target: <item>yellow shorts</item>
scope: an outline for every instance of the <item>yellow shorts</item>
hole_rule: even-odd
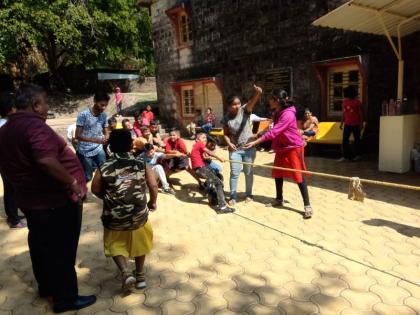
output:
[[[136,230],[128,231],[121,231],[111,230],[104,227],[104,251],[106,257],[123,256],[128,258],[132,258],[145,255],[150,252],[153,247],[153,233],[152,224],[148,220],[145,225],[141,227]]]

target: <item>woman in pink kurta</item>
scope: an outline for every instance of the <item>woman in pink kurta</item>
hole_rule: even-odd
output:
[[[298,170],[306,170],[306,166],[304,160],[304,143],[297,128],[296,111],[295,105],[287,100],[287,93],[282,90],[274,90],[269,97],[270,108],[274,110],[273,117],[274,127],[266,133],[260,138],[244,146],[248,148],[258,145],[259,143],[272,140],[272,148],[276,153],[274,162],[274,166]],[[275,179],[277,195],[273,205],[283,206],[283,178],[286,177],[291,179],[297,183],[303,199],[305,212],[303,217],[306,219],[312,218],[313,210],[310,204],[308,190],[303,174],[299,172],[288,171],[272,169],[272,177]]]

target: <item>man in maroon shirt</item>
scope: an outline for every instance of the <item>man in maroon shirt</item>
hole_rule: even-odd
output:
[[[16,188],[16,199],[17,205],[26,215],[29,230],[28,241],[33,270],[41,297],[53,296],[54,311],[58,313],[70,310],[82,309],[96,302],[96,296],[78,296],[77,274],[74,268],[81,226],[82,210],[81,200],[85,195],[87,190],[82,167],[77,157],[66,144],[65,140],[53,131],[45,122],[48,110],[47,97],[43,89],[36,85],[28,84],[20,88],[16,95],[16,113],[10,115],[8,123],[0,129],[0,173]]]

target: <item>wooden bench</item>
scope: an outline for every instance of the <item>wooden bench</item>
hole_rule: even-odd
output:
[[[341,145],[342,143],[343,131],[340,127],[340,122],[320,122],[318,126],[318,132],[315,136],[308,139],[308,143],[320,144],[337,145]],[[361,137],[362,137],[366,126],[366,122],[364,122],[363,127],[361,131]],[[354,138],[352,134],[350,138],[350,143],[354,142]]]

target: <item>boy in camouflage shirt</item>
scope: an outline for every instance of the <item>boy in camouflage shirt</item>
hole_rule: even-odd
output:
[[[152,227],[147,214],[156,209],[157,186],[154,174],[142,159],[135,158],[131,152],[132,146],[131,133],[127,130],[113,130],[109,139],[109,143],[113,156],[104,163],[96,173],[93,180],[91,189],[94,194],[103,200],[103,213],[101,218],[104,226],[104,249],[106,257],[112,257],[122,274],[122,285],[124,290],[130,289],[134,284],[137,289],[144,289],[146,285],[143,269],[146,254],[152,249],[153,235]],[[134,258],[136,266],[134,277],[132,272],[128,271],[127,258]],[[149,190],[150,198],[147,202],[147,186]]]

